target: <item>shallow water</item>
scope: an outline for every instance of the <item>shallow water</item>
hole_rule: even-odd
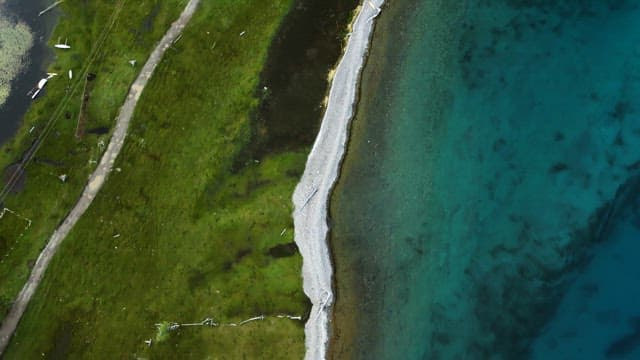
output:
[[[24,23],[12,21],[3,16],[2,11],[0,11],[0,102],[0,107],[4,104],[11,88],[11,82],[26,64],[26,53],[30,48],[33,40],[30,30]]]
[[[639,171],[640,143],[640,10],[638,1],[570,1],[566,2],[498,0],[458,2],[405,0],[393,2],[381,17],[364,77],[362,94],[341,179],[334,194],[332,208],[332,244],[337,275],[333,357],[378,358],[465,358],[522,358],[539,354],[544,358],[576,358],[577,347],[544,347],[553,332],[568,316],[562,305],[578,282],[575,272],[595,269],[597,281],[614,277],[614,264],[594,249],[613,245],[620,237],[633,238],[631,231],[601,231],[616,191]],[[635,322],[603,338],[601,347],[622,339],[614,350],[633,343]],[[602,285],[599,298],[617,299],[617,290]],[[620,317],[634,319],[630,311],[620,310]]]
[[[33,44],[28,51],[24,59],[21,70],[11,83],[11,91],[4,105],[0,106],[0,144],[4,143],[14,135],[32,100],[26,95],[45,74],[46,64],[52,58],[52,53],[46,43],[56,21],[56,10],[39,17],[37,13],[44,8],[43,4],[50,4],[46,0],[6,0],[0,8],[3,17],[11,19],[15,22],[24,22],[29,28],[33,38]]]

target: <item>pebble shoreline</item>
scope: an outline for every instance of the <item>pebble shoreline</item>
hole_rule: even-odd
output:
[[[332,287],[333,271],[327,239],[329,229],[327,222],[329,197],[339,175],[341,162],[344,156],[350,122],[354,114],[360,77],[365,61],[375,20],[385,0],[364,0],[354,21],[344,53],[337,67],[331,85],[327,107],[320,129],[308,158],[304,172],[293,194],[295,241],[303,258],[302,274],[304,291],[312,303],[312,309],[305,327],[305,342],[306,350],[305,359],[325,359],[329,342],[329,325],[334,298]]]

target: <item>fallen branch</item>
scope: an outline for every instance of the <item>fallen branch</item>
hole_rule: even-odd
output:
[[[161,342],[167,339],[169,335],[169,333],[177,330],[183,327],[204,326],[213,327],[235,327],[242,326],[248,323],[256,321],[264,320],[269,317],[302,321],[302,316],[298,316],[285,314],[279,314],[270,316],[260,315],[246,319],[237,323],[233,322],[227,323],[218,323],[212,318],[205,318],[203,321],[194,323],[185,323],[181,324],[174,322],[164,322],[156,324],[157,332],[155,342]],[[152,346],[152,340],[145,340],[145,344]]]
[[[39,12],[38,16],[41,16],[47,12],[51,10],[63,2],[64,2],[64,0],[61,0],[57,1],[48,7],[43,10]]]

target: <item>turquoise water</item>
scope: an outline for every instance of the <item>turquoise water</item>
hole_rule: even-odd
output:
[[[640,284],[638,224],[628,209],[638,191],[620,191],[622,186],[632,187],[640,165],[640,1],[536,1],[496,0],[460,2],[395,0],[381,19],[364,77],[362,96],[343,173],[332,200],[332,244],[336,266],[336,335],[332,348],[335,354],[350,354],[353,358],[518,359],[632,358],[640,352],[640,306]]]
[[[607,358],[618,359],[640,359],[640,285],[640,267],[637,262],[640,248],[640,179],[634,178],[618,197],[619,203],[616,207],[616,212],[604,230],[606,240],[590,250],[591,261],[587,265],[568,275],[572,281],[558,306],[554,319],[547,324],[532,345],[532,359],[540,360],[553,358],[568,359],[576,358],[590,360]]]

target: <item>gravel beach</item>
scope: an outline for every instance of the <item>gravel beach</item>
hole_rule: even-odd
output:
[[[339,175],[340,165],[344,155],[350,121],[354,115],[359,79],[364,64],[375,19],[379,12],[384,0],[365,0],[360,8],[352,27],[345,52],[337,67],[331,86],[327,108],[317,137],[308,158],[305,170],[293,196],[294,210],[295,239],[303,258],[303,267],[302,271],[304,291],[310,299],[313,305],[310,317],[305,326],[306,359],[325,359],[329,339],[329,329],[330,313],[334,299],[332,288],[332,267],[327,238],[328,233],[327,208],[330,193]]]

